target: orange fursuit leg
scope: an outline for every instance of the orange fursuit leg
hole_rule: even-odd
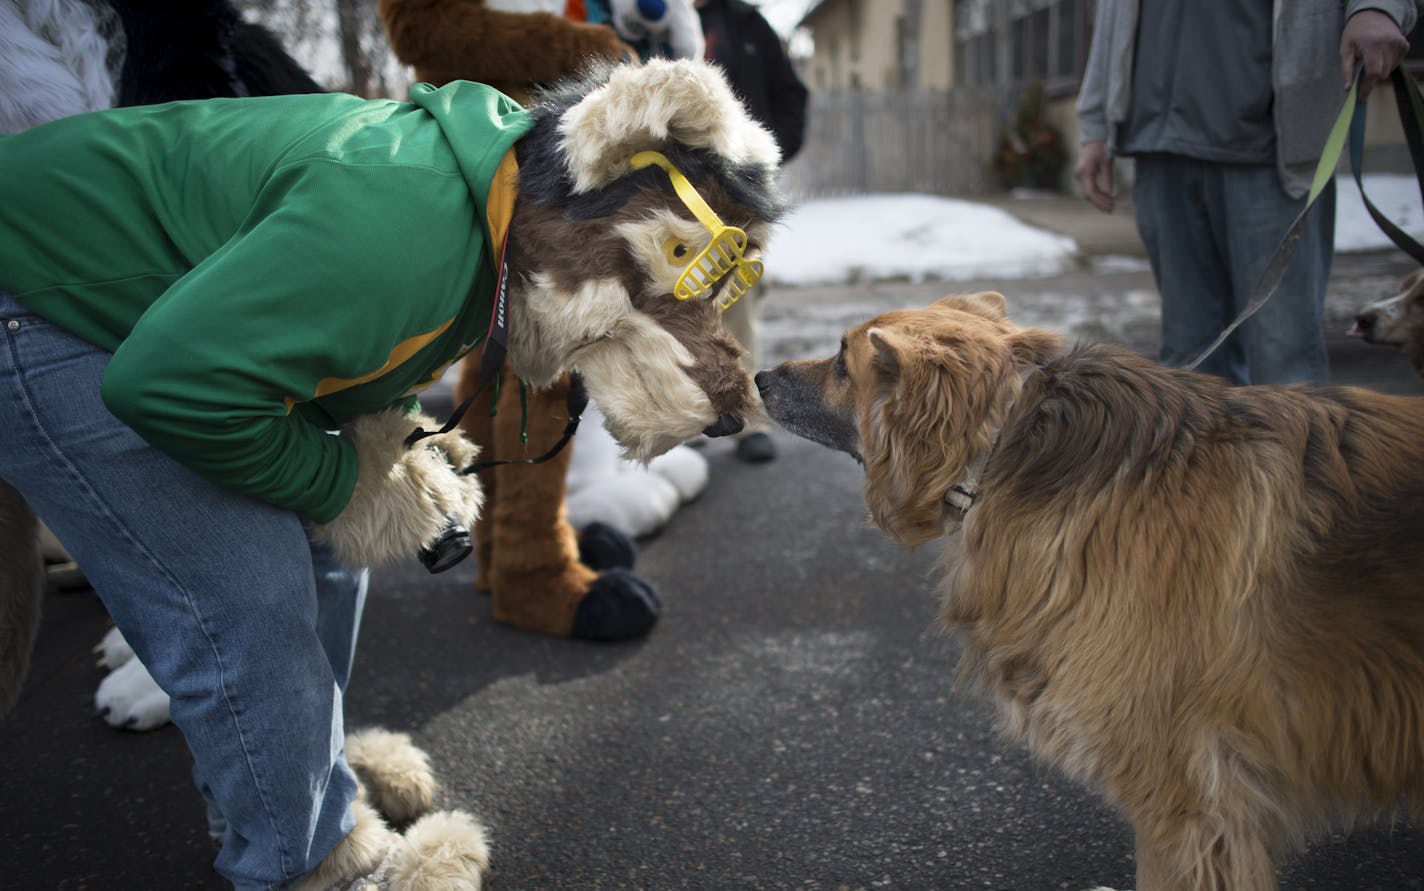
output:
[[[578,536],[565,517],[566,472],[576,440],[553,458],[538,465],[506,465],[487,470],[480,474],[487,502],[476,529],[477,587],[492,594],[494,619],[522,629],[560,637],[618,640],[645,635],[655,622],[661,606],[653,588],[626,568],[596,572],[580,562]],[[488,398],[484,395],[467,413],[463,426],[470,438],[484,447],[479,460],[519,460],[541,456],[557,442],[567,424],[568,379],[545,391],[528,390],[527,444],[521,440],[521,412],[518,379],[506,370],[502,375],[496,416],[490,419]],[[461,401],[478,386],[478,363],[466,361],[456,392]]]

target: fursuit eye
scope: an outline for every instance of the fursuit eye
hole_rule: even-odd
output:
[[[690,246],[678,237],[674,236],[664,241],[663,246],[666,258],[669,264],[675,267],[685,266],[690,261],[692,252]]]

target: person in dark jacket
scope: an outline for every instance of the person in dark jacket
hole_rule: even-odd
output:
[[[770,130],[779,146],[783,165],[796,155],[803,145],[808,91],[795,72],[780,37],[756,8],[741,0],[699,0],[696,4],[701,21],[706,45],[706,58],[724,69],[728,81],[751,115]],[[756,335],[757,314],[766,284],[760,283],[723,314],[723,323],[747,351],[743,361],[752,373],[760,366]],[[737,439],[736,454],[740,460],[755,463],[775,458],[775,446],[765,428],[750,424]]]

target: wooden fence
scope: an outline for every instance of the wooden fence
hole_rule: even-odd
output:
[[[979,194],[998,187],[986,170],[1002,127],[992,90],[960,90],[948,91],[884,92],[849,91],[811,95],[804,148],[783,170],[782,186],[791,198],[801,198],[880,192],[913,192],[944,195]]]

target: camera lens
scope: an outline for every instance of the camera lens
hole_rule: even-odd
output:
[[[419,551],[419,559],[429,573],[435,574],[446,571],[465,559],[474,550],[470,533],[457,518],[449,517],[449,522],[435,542]]]

